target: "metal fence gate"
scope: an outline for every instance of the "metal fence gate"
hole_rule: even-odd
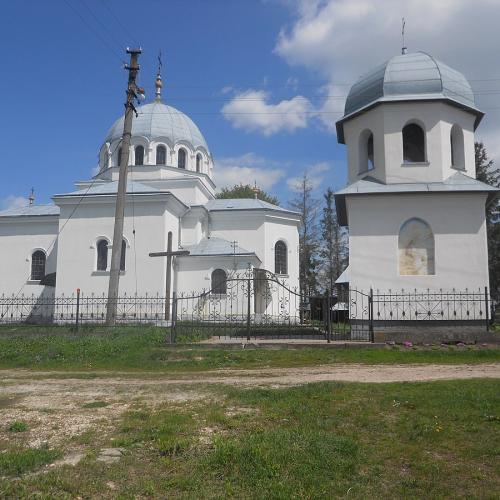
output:
[[[372,341],[373,300],[371,296],[358,291],[347,291],[345,296],[340,294],[334,301],[328,294],[320,296],[302,294],[298,289],[291,289],[273,274],[265,270],[253,269],[242,275],[236,275],[225,278],[211,289],[197,293],[173,295],[172,334],[174,341],[188,335],[201,337],[216,336],[220,338],[262,339],[301,339],[331,341],[336,340],[349,340]]]

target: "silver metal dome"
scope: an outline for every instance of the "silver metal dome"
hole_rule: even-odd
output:
[[[346,101],[344,115],[349,115],[376,101],[391,101],[425,99],[449,99],[470,108],[476,109],[473,92],[469,83],[462,74],[423,52],[400,55],[392,58],[383,64],[375,68],[363,76],[352,86]]]
[[[360,78],[351,88],[346,101],[343,118],[337,122],[337,133],[339,142],[343,143],[343,123],[353,116],[379,103],[407,101],[413,101],[444,100],[470,111],[476,115],[475,128],[479,123],[484,114],[475,106],[474,95],[470,85],[462,74],[423,52],[398,55],[371,70]]]
[[[155,102],[141,106],[137,108],[138,116],[133,118],[132,132],[132,136],[143,136],[150,140],[160,137],[166,137],[174,144],[181,142],[186,142],[194,148],[202,147],[210,154],[206,141],[195,123],[185,114],[173,107],[158,101]],[[108,132],[105,141],[110,143],[122,137],[123,130],[124,116],[121,116],[113,125]]]

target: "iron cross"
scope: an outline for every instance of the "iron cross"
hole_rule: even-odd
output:
[[[167,256],[166,276],[165,295],[165,320],[170,320],[170,308],[171,286],[171,280],[172,258],[174,256],[185,256],[190,254],[190,252],[186,250],[184,251],[172,251],[172,232],[168,233],[167,252],[155,252],[149,253],[149,257],[162,257]]]

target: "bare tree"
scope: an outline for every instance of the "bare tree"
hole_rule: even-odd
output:
[[[305,172],[296,188],[297,195],[290,203],[291,208],[300,213],[302,218],[302,222],[299,231],[299,280],[301,293],[305,295],[317,292],[318,286],[318,268],[319,264],[318,253],[319,244],[317,220],[319,202],[312,196],[313,186],[307,174]]]
[[[336,280],[344,270],[346,266],[348,258],[347,237],[346,232],[338,223],[334,201],[334,191],[329,187],[324,195],[324,203],[322,217],[320,221],[321,233],[322,239],[320,247],[320,252],[322,272],[322,284],[331,291],[334,289]]]

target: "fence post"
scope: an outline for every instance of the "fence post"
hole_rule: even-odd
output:
[[[369,303],[369,326],[370,342],[374,343],[374,336],[373,317],[373,297],[374,297],[372,288],[370,288]]]
[[[246,327],[247,333],[247,341],[250,341],[250,317],[251,297],[251,281],[249,277],[247,280],[247,323]]]
[[[172,309],[171,320],[170,343],[172,344],[176,342],[176,331],[177,309],[177,292],[174,291],[172,294]]]
[[[486,327],[486,331],[489,331],[490,327],[489,322],[489,303],[488,288],[486,285],[485,290],[485,309]]]
[[[80,329],[79,328],[79,323],[80,305],[80,288],[77,288],[76,293],[77,293],[76,298],[76,330]]]

